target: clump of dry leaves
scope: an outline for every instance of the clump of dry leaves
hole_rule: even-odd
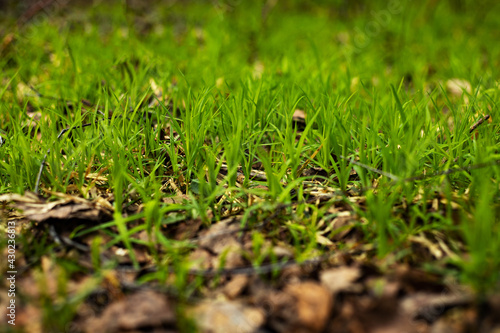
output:
[[[383,259],[377,259],[372,244],[366,243],[358,229],[354,227],[357,216],[343,203],[331,204],[330,210],[337,215],[324,226],[323,245],[331,250],[313,259],[302,262],[295,262],[293,248],[287,245],[285,231],[273,241],[266,241],[261,251],[273,254],[278,261],[267,259],[258,267],[251,266],[248,258],[252,253],[251,228],[241,228],[242,215],[236,214],[206,227],[199,219],[186,219],[169,226],[164,232],[170,239],[189,240],[195,245],[188,253],[190,268],[185,272],[186,281],[191,282],[202,276],[199,288],[186,299],[170,289],[169,284],[175,282],[174,271],[169,272],[165,283],[140,281],[145,274],[157,271],[153,249],[138,244],[133,247],[141,267],[134,269],[127,250],[120,242],[110,247],[101,246],[110,238],[100,229],[81,237],[71,237],[75,228],[87,228],[111,221],[114,207],[104,196],[89,200],[61,193],[52,193],[52,201],[31,193],[3,195],[0,199],[4,206],[4,219],[15,220],[19,233],[32,233],[34,237],[41,237],[44,231],[48,239],[56,244],[54,256],[44,255],[33,263],[28,252],[18,257],[19,272],[18,281],[19,302],[17,324],[31,332],[43,332],[47,327],[47,310],[43,308],[49,303],[55,313],[66,313],[56,306],[71,307],[68,324],[72,332],[173,332],[194,327],[204,332],[471,332],[500,330],[500,296],[494,295],[480,300],[468,289],[441,275],[422,270],[413,262],[401,262],[390,256]],[[452,254],[443,236],[436,233],[422,234],[409,239],[408,246],[418,257],[441,259]],[[72,261],[82,268],[69,275],[60,265],[63,260]],[[95,260],[113,263],[110,268],[95,272]],[[102,239],[98,247],[103,253],[92,254],[94,239]],[[147,234],[142,232],[132,237],[147,239]],[[336,242],[347,244],[342,250],[337,247]],[[22,244],[20,251],[28,249],[29,244]],[[328,192],[318,194],[317,203],[321,205],[320,197]],[[2,298],[2,309],[7,304]]]

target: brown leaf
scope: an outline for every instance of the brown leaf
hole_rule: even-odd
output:
[[[202,224],[202,220],[198,218],[196,219],[192,219],[185,221],[179,223],[172,227],[176,230],[175,231],[174,238],[178,240],[183,240],[191,238],[195,236],[197,231],[199,230]]]
[[[473,309],[466,310],[462,309],[454,309],[446,312],[443,316],[436,320],[433,324],[430,331],[432,333],[437,333],[448,332],[452,333],[481,332],[498,332],[498,327],[496,330],[489,327],[487,330],[483,325],[482,329],[478,329],[477,325],[478,319],[478,313]]]
[[[243,289],[247,286],[249,279],[249,277],[245,275],[234,275],[229,282],[225,285],[223,289],[223,293],[230,299],[234,299],[235,298],[242,293]]]
[[[426,238],[424,233],[420,233],[419,235],[412,235],[407,238],[411,242],[417,243],[421,245],[427,249],[436,259],[442,259],[444,254],[443,253],[443,252],[439,246],[439,244],[433,243],[430,239]]]
[[[386,296],[378,297],[372,294],[364,295],[348,295],[343,299],[343,303],[338,314],[332,320],[328,329],[329,332],[336,332],[340,331],[366,333],[364,332],[389,333],[396,333],[403,332],[412,333],[423,332],[417,322],[413,321],[411,316],[402,310],[400,308],[397,298],[393,296],[385,297]]]
[[[355,286],[355,282],[361,275],[361,271],[359,267],[350,267],[344,266],[342,267],[334,268],[324,271],[320,273],[320,280],[323,285],[327,288],[334,294],[343,291],[352,291]]]
[[[264,304],[270,313],[270,320],[269,325],[278,332],[322,332],[324,329],[330,316],[333,304],[333,299],[331,293],[324,287],[314,282],[309,281],[296,284],[287,285],[282,293],[272,292],[267,294],[265,298],[261,299],[261,304]]]
[[[214,258],[213,267],[219,268],[221,256],[224,256],[225,268],[234,268],[243,265],[244,263],[241,253],[243,249],[242,245],[237,240],[236,231],[240,229],[239,223],[233,223],[234,219],[230,218],[212,225],[208,231],[201,233],[199,242],[199,246],[206,250],[208,250],[217,256]]]
[[[329,173],[325,170],[321,168],[313,167],[311,167],[306,169],[302,172],[302,176],[313,177],[313,176],[317,176],[328,177],[329,175]]]
[[[464,306],[469,304],[474,300],[470,295],[462,294],[428,293],[417,292],[410,295],[403,299],[401,303],[401,307],[403,310],[414,318],[427,321],[428,322],[432,322],[439,317],[443,315],[446,310],[452,308],[459,306]]]
[[[162,202],[166,203],[167,204],[181,204],[186,201],[189,201],[190,197],[184,194],[178,194],[180,195],[176,195],[162,198]]]
[[[212,264],[212,256],[208,251],[201,249],[198,248],[191,252],[188,258],[188,260],[191,264],[191,268],[193,269],[202,270],[207,270],[212,269],[214,268]]]
[[[107,201],[99,197],[91,201],[81,198],[60,193],[61,199],[49,202],[33,193],[26,192],[25,195],[13,194],[7,194],[0,196],[0,202],[4,201],[14,203],[14,207],[22,211],[25,216],[29,219],[36,222],[44,222],[51,219],[66,220],[73,219],[84,220],[92,222],[103,222],[111,219],[113,212],[113,206]]]
[[[402,287],[407,293],[411,293],[417,290],[422,291],[441,292],[444,288],[440,277],[431,273],[423,271],[418,269],[412,268],[407,265],[399,265],[395,270],[395,274],[397,279],[400,283]]]
[[[305,122],[306,117],[306,113],[303,110],[297,109],[294,111],[293,118],[291,118],[295,121],[300,121]]]
[[[330,315],[331,309],[333,304],[333,300],[331,296],[324,287],[312,282],[305,282],[300,284],[293,284],[286,287],[285,291],[293,296],[297,301],[297,313],[298,327],[302,327],[311,332],[322,332]],[[299,328],[297,331],[301,331]]]
[[[334,240],[339,241],[345,238],[355,226],[355,216],[349,211],[344,211],[338,213],[336,218],[332,221],[331,226],[332,231],[334,234],[332,238]]]
[[[256,332],[259,327],[263,325],[265,319],[263,311],[255,307],[245,305],[239,302],[229,301],[207,301],[199,304],[188,311],[188,315],[192,316],[197,323],[201,332],[219,333],[234,332],[238,332],[245,333]]]
[[[154,329],[166,328],[175,329],[176,317],[174,310],[172,306],[164,295],[148,290],[149,291],[138,292],[129,296],[125,299],[114,303],[107,307],[99,318],[90,319],[86,328],[86,332],[107,332],[109,333],[127,331],[144,331],[142,330],[154,331]]]
[[[305,111],[298,109],[296,110],[295,110],[293,115],[292,118],[293,123],[296,124],[297,128],[301,130],[305,129],[306,125],[306,120],[305,122],[306,116]]]
[[[16,326],[21,327],[27,332],[38,333],[43,333],[42,318],[43,318],[42,309],[38,306],[34,304],[29,304],[16,314]]]

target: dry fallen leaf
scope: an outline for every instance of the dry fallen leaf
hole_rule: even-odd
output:
[[[306,114],[303,110],[297,109],[296,109],[293,114],[292,119],[293,123],[296,125],[299,130],[304,130],[306,126]]]
[[[297,108],[294,112],[293,116],[293,120],[296,121],[305,122],[306,117],[306,113],[302,110],[298,109]]]
[[[25,330],[25,332],[36,333],[43,333],[42,319],[43,315],[40,306],[33,304],[29,304],[16,314],[16,326],[23,327]]]
[[[243,247],[237,239],[237,235],[236,231],[240,229],[239,223],[233,223],[235,219],[230,218],[212,225],[207,231],[200,233],[199,241],[198,243],[201,248],[210,251],[214,256],[212,266],[215,268],[219,268],[221,262],[221,258],[224,257],[224,268],[232,268],[242,266],[244,262],[242,254]]]
[[[199,219],[191,219],[184,221],[180,222],[173,226],[171,228],[175,230],[174,234],[174,238],[178,240],[182,240],[189,239],[195,237],[196,234],[200,228],[202,224],[202,220],[198,218]]]
[[[356,280],[361,276],[361,272],[359,267],[350,267],[344,266],[342,267],[334,268],[324,271],[320,273],[320,280],[323,285],[327,288],[334,294],[343,291],[348,291],[352,289],[354,285]]]
[[[130,331],[155,331],[155,329],[170,329],[175,332],[176,324],[176,317],[174,309],[165,296],[159,293],[148,290],[149,291],[138,292],[112,304],[106,308],[100,317],[91,319],[87,322],[86,332],[106,332],[108,333]]]
[[[0,202],[11,202],[15,208],[22,211],[25,216],[30,220],[37,222],[43,222],[51,219],[66,220],[72,219],[85,220],[91,222],[102,222],[110,220],[113,214],[113,207],[109,202],[104,199],[99,197],[91,201],[82,198],[60,193],[61,199],[49,202],[33,193],[27,192],[23,195],[15,194],[6,194],[0,196]]]
[[[292,331],[298,332],[302,331],[317,332],[321,332],[325,327],[333,305],[333,299],[326,289],[320,285],[312,282],[304,282],[304,283],[288,285],[285,289],[285,292],[289,293],[296,299],[297,311],[297,325]]]
[[[416,292],[404,298],[400,303],[403,310],[414,318],[432,322],[437,318],[444,314],[445,310],[460,306],[464,306],[472,303],[473,299],[471,295],[463,294],[428,293]]]
[[[437,259],[442,259],[443,255],[443,251],[440,249],[439,244],[433,243],[430,239],[426,238],[424,233],[420,233],[419,235],[412,235],[407,238],[411,242],[417,243],[423,246]]]
[[[232,301],[216,301],[212,300],[203,302],[188,310],[188,314],[197,322],[200,332],[221,333],[237,332],[244,333],[256,332],[258,328],[264,324],[265,318],[263,311],[255,307],[244,305],[243,303]]]
[[[225,285],[223,289],[223,293],[230,299],[233,299],[240,295],[245,287],[246,287],[249,281],[249,277],[245,275],[234,275],[229,282]]]
[[[297,333],[302,332],[322,332],[326,326],[330,316],[333,305],[333,299],[331,293],[324,287],[311,281],[296,283],[287,285],[282,292],[270,290],[260,290],[256,298],[256,303],[261,305],[269,314],[269,320],[268,324],[277,332]]]
[[[445,287],[442,282],[439,276],[433,274],[419,269],[413,268],[405,264],[397,266],[394,272],[395,277],[400,284],[403,289],[408,293],[412,293],[417,291],[441,292]]]

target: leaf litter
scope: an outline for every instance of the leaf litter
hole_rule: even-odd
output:
[[[435,276],[408,265],[395,262],[384,271],[377,268],[386,266],[372,255],[369,247],[363,247],[361,236],[352,238],[350,249],[337,250],[312,265],[296,262],[289,266],[269,265],[270,270],[261,272],[248,261],[252,230],[241,228],[240,215],[213,224],[207,229],[200,220],[187,220],[174,224],[173,230],[167,227],[166,231],[173,239],[184,240],[193,239],[197,246],[188,257],[191,264],[190,274],[201,273],[211,277],[205,287],[189,301],[186,315],[193,319],[201,331],[222,332],[236,331],[257,332],[265,328],[279,332],[320,332],[329,331],[362,332],[431,332],[451,327],[461,328],[476,327],[480,312],[472,293],[467,291],[452,291],[439,275]],[[101,330],[113,332],[155,330],[164,332],[174,331],[178,328],[175,309],[176,297],[167,291],[155,290],[154,285],[138,284],[140,271],[121,272],[120,265],[131,263],[119,260],[115,273],[100,281],[94,281],[95,293],[98,289],[108,299],[99,308],[98,301],[89,295],[80,303],[73,324],[78,331],[92,332]],[[100,197],[90,200],[59,193],[57,200],[49,201],[30,193],[23,195],[2,195],[0,201],[8,202],[22,214],[11,212],[15,218],[33,221],[34,226],[61,223],[68,227],[71,221],[77,219],[90,226],[109,221],[113,213],[112,204]],[[350,239],[357,216],[348,210],[333,208],[338,215],[326,224],[325,234],[333,242]],[[448,255],[435,239],[422,234],[408,239],[412,246],[422,246],[437,260]],[[58,278],[47,258],[42,257],[42,268],[49,287],[44,293],[57,302],[56,286],[51,286]],[[69,293],[75,295],[82,294],[86,281],[79,273],[69,280],[74,286]],[[23,288],[28,298],[41,299],[40,283],[36,279],[31,288]],[[88,256],[88,252],[74,253],[69,242],[59,255],[66,258]],[[20,312],[42,320],[37,308],[26,306]],[[22,286],[33,280],[36,271],[29,270],[19,279]],[[100,257],[116,258],[120,250],[120,246],[107,249]],[[481,325],[498,326],[498,321],[487,314]],[[146,255],[141,261],[144,267],[154,265]],[[287,250],[285,246],[282,251],[289,261],[294,249]],[[453,311],[464,314],[464,318],[452,317]],[[286,245],[287,237],[283,234],[281,240]],[[273,283],[270,275],[279,277]]]
[[[65,304],[73,309],[72,329],[79,332],[126,332],[138,331],[173,332],[191,321],[203,332],[439,332],[448,330],[452,332],[488,331],[500,328],[500,321],[496,315],[500,309],[498,294],[479,301],[473,293],[454,281],[446,281],[444,275],[425,271],[416,265],[423,258],[444,264],[455,256],[460,246],[437,232],[422,232],[406,239],[408,249],[414,253],[402,258],[378,258],[372,244],[366,242],[361,231],[363,220],[352,206],[362,207],[365,199],[355,188],[343,193],[324,184],[320,179],[332,176],[327,171],[304,164],[299,173],[310,179],[303,182],[307,200],[259,209],[247,215],[241,215],[242,211],[229,209],[226,218],[207,225],[202,219],[181,214],[162,226],[161,233],[169,246],[177,246],[189,265],[183,270],[184,277],[176,277],[174,267],[181,262],[171,261],[164,273],[166,283],[148,282],[147,276],[163,269],[157,259],[158,253],[164,250],[146,245],[155,235],[140,227],[129,237],[134,240],[133,253],[139,266],[134,266],[130,251],[121,240],[116,243],[117,226],[113,224],[114,198],[103,191],[94,192],[93,200],[43,189],[50,199],[33,193],[1,195],[5,219],[21,222],[24,227],[23,233],[32,232],[32,237],[40,237],[46,229],[47,242],[54,244],[54,257],[25,254],[23,272],[19,279],[20,291],[28,300],[19,309],[19,322],[31,332],[43,332],[42,302],[47,299],[54,304]],[[293,247],[293,235],[287,223],[294,220],[300,203],[312,204],[329,212],[317,224],[315,240],[325,250],[324,254],[311,252],[308,258],[299,258]],[[184,205],[192,199],[183,189],[189,188],[182,179],[174,181],[170,178],[163,190],[172,190],[173,196],[162,198],[165,205]],[[179,278],[187,286],[197,286],[186,300],[168,286],[177,283]],[[131,227],[144,225],[143,206],[127,206],[131,215],[138,214],[137,220],[131,220]],[[267,180],[266,173],[255,167],[250,174],[255,187],[268,188],[258,183]],[[435,197],[427,200],[429,211],[439,212],[448,199]],[[296,109],[293,120],[301,130],[305,128],[306,112]],[[87,173],[86,181],[106,183],[106,177],[98,173]],[[77,264],[69,275],[57,267],[62,262]],[[257,204],[266,202],[265,198],[253,193],[245,200]],[[155,87],[155,98],[149,100],[150,105],[156,103],[163,93]],[[59,292],[58,280],[68,284],[64,293]],[[262,237],[261,248],[254,247],[256,237]],[[238,173],[237,184],[244,182],[243,172]],[[219,203],[231,205],[226,197],[221,197]],[[403,211],[407,209],[403,203],[393,209]],[[182,305],[186,309],[181,316],[176,309]],[[490,117],[485,115],[471,131]],[[458,200],[451,205],[457,210],[462,203]],[[220,172],[228,174],[228,166],[223,166]],[[354,168],[348,177],[358,177]],[[364,168],[362,163],[351,160],[355,164]],[[107,267],[95,276],[100,267]],[[91,230],[83,236],[80,231]]]

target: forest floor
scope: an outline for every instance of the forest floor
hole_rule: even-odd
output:
[[[207,2],[171,1],[158,4],[136,1],[106,2],[85,6],[53,1],[37,2],[16,14],[0,14],[0,203],[1,207],[0,268],[4,277],[0,289],[1,332],[500,332],[499,124],[500,82],[500,4],[493,2],[482,7],[471,1],[402,1],[328,4],[293,1],[217,1]]]

